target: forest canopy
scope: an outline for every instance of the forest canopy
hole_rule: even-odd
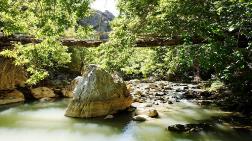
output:
[[[252,58],[251,54],[252,50],[251,43],[252,1],[238,0],[197,0],[193,1],[189,0],[161,0],[157,1],[147,0],[119,0],[118,6],[120,11],[119,17],[113,21],[112,25],[114,30],[111,34],[108,46],[114,46],[114,50],[120,50],[116,52],[121,52],[122,48],[135,47],[135,40],[140,38],[157,39],[170,39],[179,38],[183,39],[183,44],[178,46],[168,47],[161,47],[149,50],[149,54],[145,54],[147,56],[152,54],[153,58],[139,60],[139,55],[141,51],[134,49],[128,49],[128,54],[132,54],[136,51],[135,59],[123,60],[125,59],[109,59],[106,63],[114,68],[120,64],[126,64],[119,67],[126,71],[146,74],[157,75],[163,78],[172,74],[183,76],[187,77],[191,75],[197,75],[206,79],[214,78],[229,83],[239,80],[237,87],[251,87],[251,67]],[[109,54],[103,58],[108,58]],[[122,55],[127,56],[125,52]],[[144,70],[140,72],[137,70]],[[126,68],[122,66],[127,66]]]
[[[251,85],[252,75],[252,49],[251,45],[252,27],[252,3],[248,0],[158,0],[118,0],[118,9],[120,12],[119,16],[111,23],[113,31],[110,34],[109,41],[97,48],[91,49],[78,49],[78,53],[72,56],[72,63],[78,56],[83,64],[96,63],[109,70],[114,71],[118,71],[124,74],[141,77],[154,76],[164,79],[170,79],[175,76],[176,78],[187,79],[191,76],[196,76],[200,79],[218,79],[229,84],[235,81],[240,80],[234,87],[243,87],[248,90]],[[1,53],[2,55],[14,58],[17,65],[24,65],[31,74],[30,83],[35,83],[48,75],[48,70],[57,66],[63,66],[71,61],[71,57],[67,47],[61,45],[59,39],[64,37],[69,29],[74,29],[77,35],[86,35],[81,38],[88,37],[91,31],[89,27],[80,27],[77,23],[78,19],[83,18],[89,15],[89,10],[90,1],[86,0],[42,0],[38,1],[34,0],[28,0],[24,1],[16,0],[4,0],[0,2],[0,26],[5,35],[9,35],[19,33],[28,34],[44,40],[42,43],[36,45],[32,44],[22,45],[17,43],[14,50],[7,50]],[[183,43],[176,46],[164,46],[153,48],[136,48],[136,39],[175,39],[177,38],[182,39]]]

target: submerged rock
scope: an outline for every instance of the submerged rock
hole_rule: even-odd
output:
[[[73,98],[68,107],[65,113],[65,116],[74,117],[79,117],[83,118],[103,116],[113,114],[120,110],[124,110],[130,106],[132,102],[132,96],[130,95],[124,82],[118,75],[111,75],[106,71],[95,65],[90,65],[87,72],[81,77],[75,89],[74,88]]]
[[[183,125],[181,124],[177,124],[169,126],[168,125],[168,130],[172,132],[182,133],[183,132],[190,133],[194,133],[204,131],[209,131],[214,129],[215,128],[211,125],[206,123],[200,123],[198,124],[187,124]]]
[[[25,101],[25,99],[23,93],[21,93],[21,92],[17,90],[12,90],[14,91],[6,92],[0,92],[0,105],[7,104],[16,103]]]
[[[186,126],[181,124],[176,124],[174,125],[168,126],[168,130],[174,132],[183,132],[187,131],[186,128]]]
[[[134,116],[133,119],[135,121],[145,121],[149,118],[148,117],[147,115],[136,115],[138,116]]]

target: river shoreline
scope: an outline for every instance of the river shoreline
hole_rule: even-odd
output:
[[[133,102],[132,106],[136,109],[133,114],[133,117],[142,113],[146,111],[155,109],[160,115],[170,110],[169,109],[173,104],[177,104],[186,102],[193,103],[202,107],[220,108],[216,102],[216,100],[221,101],[221,99],[218,99],[218,94],[214,93],[210,93],[210,92],[201,88],[203,87],[199,84],[183,83],[178,83],[165,81],[129,80],[131,81],[126,81],[127,87],[133,97]],[[214,123],[219,122],[223,123],[230,124],[234,130],[252,132],[251,116],[244,115],[240,113],[229,111],[228,110],[226,116],[217,116],[212,119],[214,120],[206,121],[202,121],[198,122],[210,125]],[[23,103],[27,103],[37,101],[37,99],[29,99],[22,102],[18,103],[0,105],[1,109],[7,109],[9,107],[17,106]],[[57,97],[46,99],[40,99],[40,102],[53,102],[59,100],[65,96],[59,95]],[[190,129],[190,131],[201,127],[194,127],[195,126],[201,126],[200,124],[198,125],[193,125],[194,129]],[[184,129],[184,127],[182,127],[180,131],[189,131]],[[156,118],[151,118],[154,123]],[[171,127],[177,125],[168,125]],[[167,124],[167,129],[169,128]],[[186,124],[182,126],[186,126]]]

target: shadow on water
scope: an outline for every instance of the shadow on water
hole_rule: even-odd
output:
[[[47,108],[51,106],[52,104],[53,106],[54,107],[63,108],[67,106],[67,105],[70,100],[69,98],[61,99],[63,98],[58,98],[51,102],[40,102],[36,100],[31,100],[23,102],[12,103],[3,105],[0,105],[0,112],[2,112],[11,108],[13,108],[17,107],[22,108],[22,107],[26,109],[29,107],[32,107],[29,109],[34,109],[34,107],[41,108]]]
[[[12,108],[25,104],[22,102],[18,102],[20,103],[15,103],[3,105],[0,106],[0,112],[2,112],[11,108]]]
[[[114,114],[114,118],[110,119],[105,119],[104,117],[90,118],[85,118],[87,119],[83,118],[84,119],[78,118],[73,118],[69,117],[67,118],[71,118],[74,122],[81,123],[86,123],[97,124],[101,126],[107,126],[112,127],[118,129],[118,131],[124,131],[125,127],[126,129],[127,127],[130,123],[131,121],[132,123],[132,117],[133,113],[132,112],[130,113],[128,112],[122,111],[116,114]]]
[[[52,129],[67,128],[72,131],[82,130],[86,127],[92,129],[90,128],[96,129],[109,128],[119,133],[124,131],[124,129],[128,127],[128,125],[131,121],[132,117],[132,113],[126,112],[120,112],[114,115],[114,119],[104,119],[104,117],[93,118],[89,118],[85,119],[77,118],[65,117],[64,114],[70,99],[62,99],[52,102],[40,102],[36,101],[23,104],[15,104],[7,105],[0,107],[0,126],[7,126],[13,128],[27,127],[28,128],[45,128]]]

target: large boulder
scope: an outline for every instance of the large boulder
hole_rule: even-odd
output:
[[[122,79],[116,74],[112,75],[106,71],[95,65],[90,65],[87,72],[78,80],[78,84],[74,90],[73,98],[68,107],[66,111],[65,116],[74,117],[79,117],[83,118],[103,116],[113,114],[120,110],[123,110],[130,106],[132,102],[132,97],[128,91],[126,85]]]
[[[24,86],[25,82],[27,78],[26,79],[25,73],[22,67],[15,66],[12,60],[6,58],[0,57],[0,90],[13,90],[17,87],[15,86]]]
[[[52,89],[45,87],[39,87],[37,88],[31,89],[31,93],[33,97],[37,99],[48,98],[52,98],[58,96],[56,95],[55,95],[54,91]]]
[[[80,76],[79,76],[77,77],[73,80],[72,79],[71,83],[63,88],[62,91],[61,91],[64,97],[73,97],[73,92],[75,88],[79,81],[80,80],[83,78]]]
[[[25,97],[24,97],[23,93],[19,92],[21,91],[15,90],[11,90],[13,91],[0,91],[0,105],[9,104],[14,103],[23,102],[25,101]]]

